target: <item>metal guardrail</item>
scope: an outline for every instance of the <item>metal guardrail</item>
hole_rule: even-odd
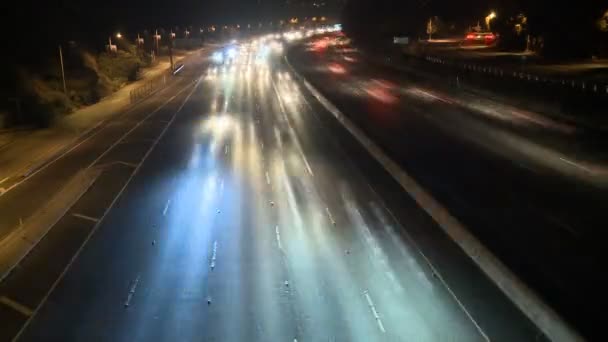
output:
[[[497,67],[472,63],[466,63],[438,57],[430,56],[423,58],[428,62],[435,64],[439,64],[458,69],[468,73],[473,73],[482,74],[510,81],[524,82],[538,86],[544,87],[549,86],[553,88],[558,88],[563,91],[571,92],[574,91],[591,95],[608,96],[608,83],[600,82],[594,82],[573,78],[532,74],[532,73],[513,70],[507,70]]]
[[[593,80],[557,75],[550,75],[536,74],[522,70],[511,70],[498,67],[429,56],[419,58],[415,57],[409,59],[415,66],[416,70],[425,70],[442,79],[452,86],[460,88],[478,89],[487,93],[513,99],[518,103],[540,113],[551,115],[558,119],[576,123],[592,130],[608,130],[608,122],[605,115],[608,104],[608,82],[601,80]]]
[[[157,91],[163,88],[167,85],[169,73],[163,73],[163,74],[153,78],[153,79],[147,81],[142,85],[130,91],[130,102],[134,103],[146,98]]]

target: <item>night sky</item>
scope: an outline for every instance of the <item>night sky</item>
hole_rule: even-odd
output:
[[[286,1],[282,0],[94,0],[72,0],[50,1],[26,0],[12,4],[17,7],[18,16],[24,21],[30,23],[34,17],[40,20],[32,26],[45,27],[75,33],[79,31],[120,28],[127,30],[134,30],[156,26],[193,25],[216,23],[240,23],[257,20],[257,18],[268,18],[281,16]]]
[[[25,31],[34,35],[46,35],[52,31],[54,37],[61,36],[61,39],[77,39],[83,36],[94,34],[106,35],[108,31],[122,30],[133,31],[159,26],[192,25],[196,26],[213,23],[241,23],[250,21],[254,22],[259,18],[268,19],[285,15],[285,0],[79,0],[66,0],[52,1],[24,0],[11,3],[17,9],[8,12],[16,13],[17,21],[24,23]],[[363,0],[372,4],[372,11],[377,4],[377,11],[382,12],[382,7],[388,7],[396,11],[403,11],[418,7],[424,8],[439,15],[468,16],[472,17],[489,9],[494,1],[469,0],[464,3],[445,0],[383,0],[379,1]],[[291,0],[292,3],[307,0]]]
[[[17,32],[5,36],[6,46],[13,47],[16,54],[5,54],[0,58],[5,59],[22,61],[35,59],[37,54],[46,54],[46,50],[55,49],[57,45],[71,40],[96,48],[103,48],[103,43],[108,35],[121,32],[133,35],[146,29],[192,25],[195,31],[199,25],[211,24],[257,22],[259,18],[275,18],[284,14],[284,1],[276,0],[239,0],[65,0],[54,1],[22,0],[9,3],[10,8],[4,13],[11,13],[11,22],[4,21],[3,32]]]
[[[243,24],[286,17],[290,14],[297,15],[297,6],[286,9],[286,0],[59,0],[51,1],[29,0],[17,0],[10,3],[5,13],[11,13],[14,20],[2,22],[7,26],[2,32],[11,32],[4,37],[7,46],[15,48],[16,53],[8,56],[12,58],[21,55],[32,57],[32,50],[53,46],[71,40],[86,44],[103,42],[105,37],[118,31],[133,35],[146,29],[192,25],[195,31],[198,26],[212,24]],[[581,9],[581,5],[572,7],[547,0],[526,1],[522,0],[467,0],[463,1],[443,0],[348,0],[365,5],[364,18],[353,19],[365,25],[381,25],[388,20],[407,23],[416,28],[424,27],[424,20],[430,16],[439,16],[442,20],[459,25],[470,25],[481,19],[491,10],[496,10],[500,15],[504,13],[515,13],[522,7],[529,15],[535,12],[543,14],[544,18],[534,18],[533,24],[549,30],[567,26],[561,24],[565,14],[571,15],[572,11],[583,11],[596,15],[587,9]],[[589,3],[599,3],[601,0],[587,0],[582,7],[590,7]],[[288,0],[293,4],[310,0]],[[592,21],[584,19],[587,24]],[[339,0],[324,0],[330,2]]]

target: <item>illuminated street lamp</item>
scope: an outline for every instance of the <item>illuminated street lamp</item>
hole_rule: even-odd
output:
[[[493,10],[489,15],[485,17],[485,21],[488,31],[491,31],[491,27],[490,24],[491,20],[495,19],[496,18],[496,14]]]
[[[140,37],[140,35],[138,32],[136,42],[138,47],[139,47],[143,46],[144,42],[144,39]]]
[[[161,37],[158,33],[158,29],[156,29],[155,32],[154,38],[156,46],[156,53],[159,54],[159,42],[161,38]]]
[[[117,52],[117,48],[115,44],[114,46],[112,43],[112,38],[111,34],[108,38],[108,51],[111,52]],[[117,33],[116,36],[117,39],[121,39],[122,37],[123,36],[119,33]]]

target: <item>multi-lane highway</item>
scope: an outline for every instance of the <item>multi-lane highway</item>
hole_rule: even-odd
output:
[[[69,341],[535,341],[544,337],[502,294],[381,169],[338,125],[325,124],[328,115],[287,69],[280,54],[269,56],[265,62],[248,64],[246,53],[256,51],[249,45],[235,67],[215,68],[205,60],[187,63],[175,84],[147,100],[145,119],[108,150],[85,165],[100,172],[92,186],[57,223],[42,242],[0,286],[1,339]],[[52,179],[52,173],[40,172],[41,182]]]
[[[455,78],[438,68],[436,73],[420,62],[404,62],[389,54],[381,64],[375,55],[348,44],[343,45],[334,37],[318,37],[290,52],[289,60],[302,75],[363,130],[511,268],[544,298],[592,339],[605,339],[606,316],[601,313],[607,302],[597,296],[605,290],[602,269],[606,269],[605,244],[606,183],[607,179],[605,132],[589,129],[556,118],[559,114],[551,115],[541,114],[514,99],[507,102],[496,99],[497,95],[482,91],[470,92],[470,85],[459,83]]]

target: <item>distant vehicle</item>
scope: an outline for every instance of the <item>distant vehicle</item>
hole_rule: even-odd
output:
[[[397,36],[393,37],[393,43],[399,45],[408,45],[409,43],[409,37],[405,36]]]
[[[212,61],[216,64],[222,65],[224,64],[228,64],[228,65],[233,63],[238,55],[239,51],[238,51],[236,46],[229,46],[221,50],[214,52],[211,57]]]
[[[468,46],[472,46],[476,45],[481,46],[490,46],[495,44],[498,40],[498,36],[491,32],[470,32],[466,34],[464,41],[463,39],[462,45]]]

